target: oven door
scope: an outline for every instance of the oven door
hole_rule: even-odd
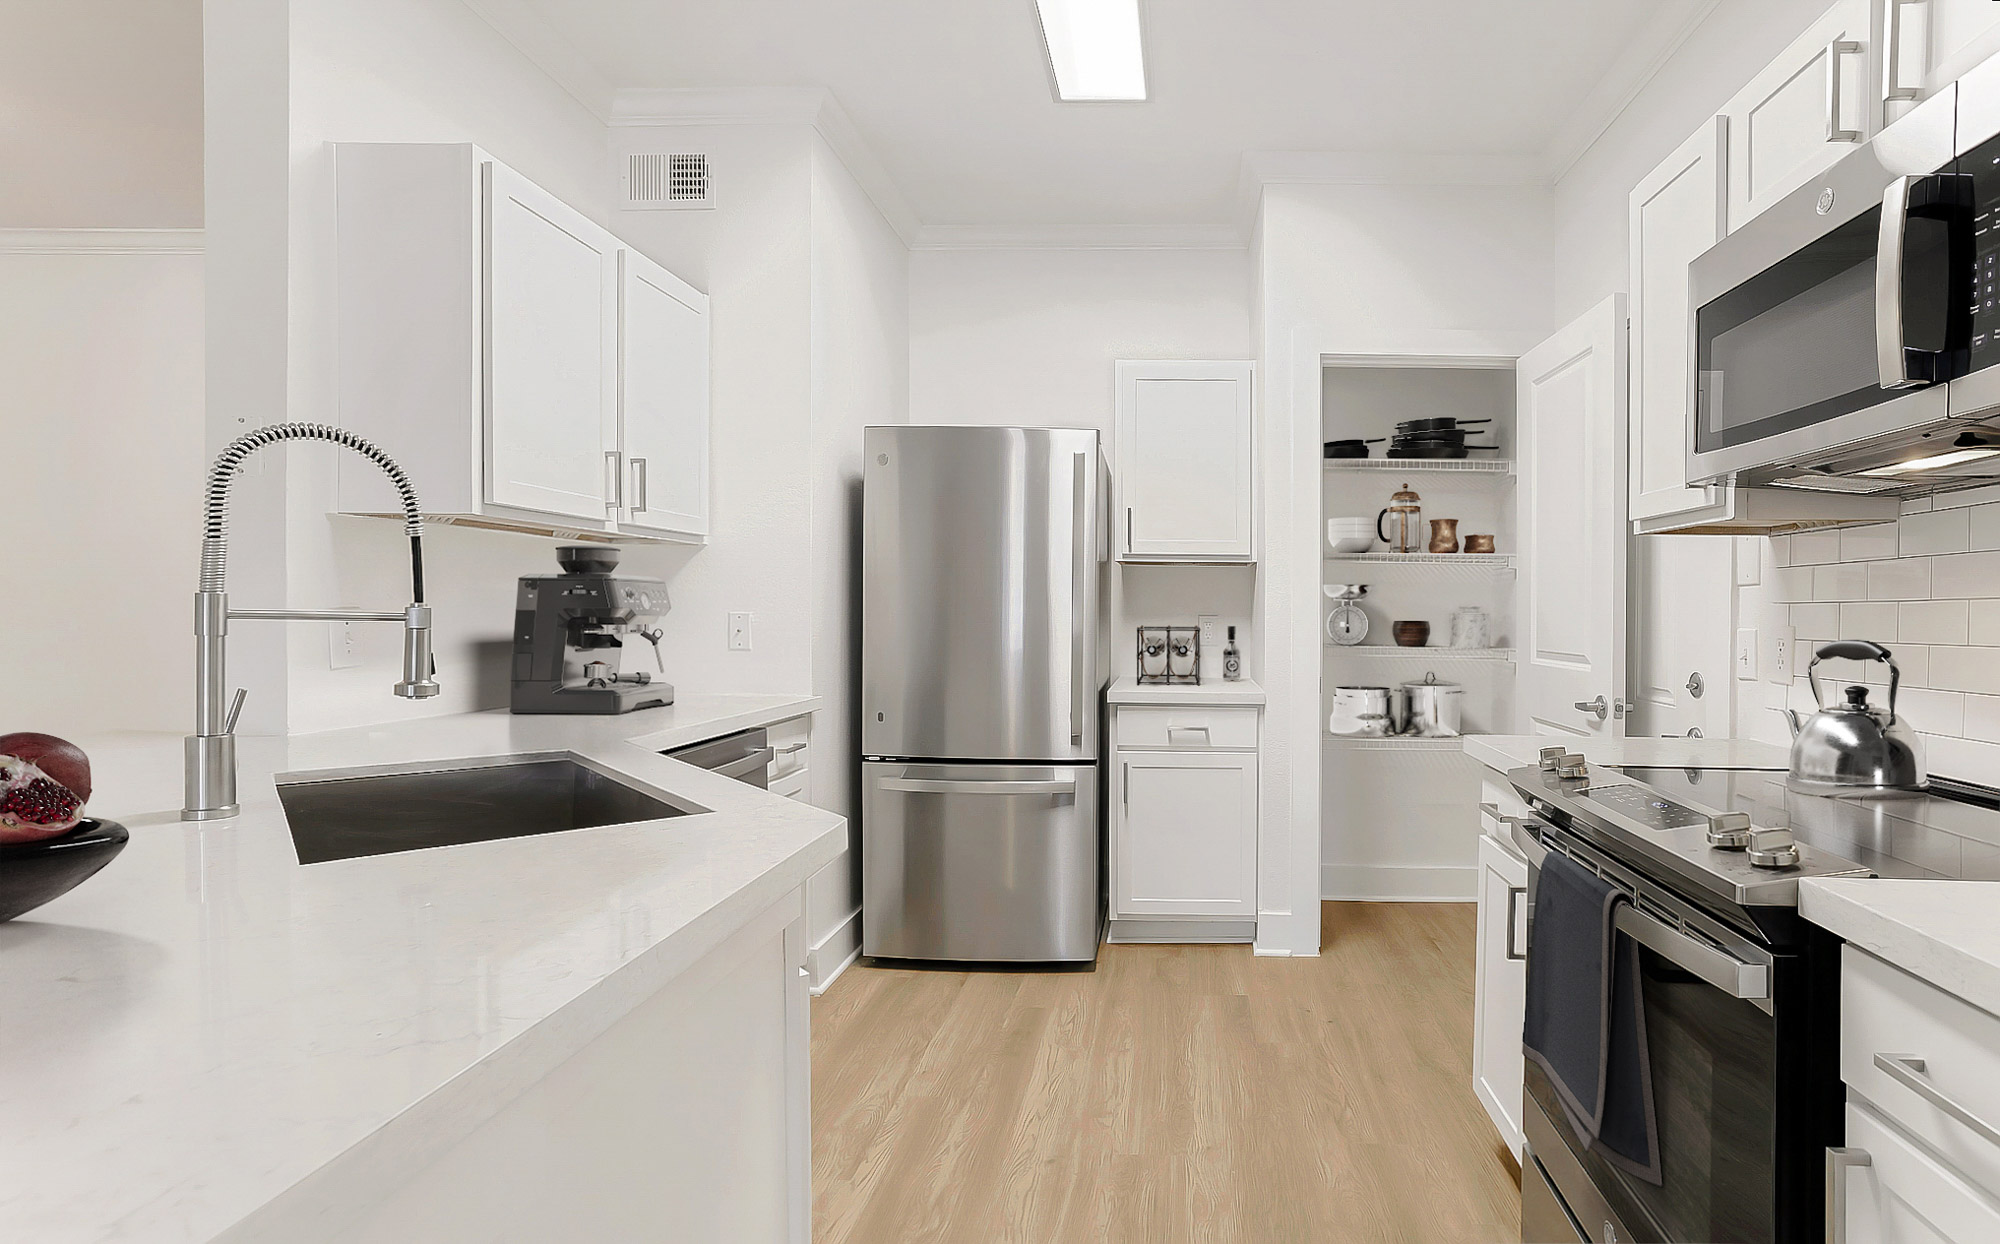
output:
[[[1765,482],[1844,448],[1904,435],[1947,418],[1947,381],[1965,366],[1970,336],[1972,241],[1971,188],[1955,173],[1953,131],[1955,96],[1948,90],[1933,97],[1814,181],[1790,195],[1699,257],[1690,267],[1691,359],[1688,482]]]
[[[1646,1040],[1658,1126],[1662,1180],[1657,1186],[1607,1161],[1572,1128],[1546,1073],[1531,1060],[1526,1064],[1523,1113],[1529,1146],[1569,1211],[1595,1239],[1603,1223],[1622,1241],[1730,1241],[1742,1244],[1788,1244],[1819,1225],[1802,1221],[1795,1205],[1779,1203],[1787,1180],[1780,1142],[1781,1050],[1772,996],[1785,960],[1664,893],[1647,892],[1638,904],[1621,906],[1620,932],[1638,942]],[[1533,907],[1542,862],[1553,845],[1603,873],[1616,866],[1544,825],[1536,835],[1517,823],[1515,837],[1531,860],[1528,956],[1536,956]]]

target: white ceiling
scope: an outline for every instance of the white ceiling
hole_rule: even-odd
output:
[[[184,228],[202,225],[202,0],[0,0],[0,228]]]
[[[1546,178],[1574,159],[1714,0],[1145,0],[1149,101],[1142,104],[1061,104],[1053,101],[1032,0],[471,0],[478,9],[513,8],[516,43],[524,24],[556,46],[528,49],[583,96],[601,90],[829,87],[925,225],[1032,229],[1117,226],[1186,227],[1230,224],[1243,155],[1254,151],[1390,154],[1399,159],[1471,152]]]

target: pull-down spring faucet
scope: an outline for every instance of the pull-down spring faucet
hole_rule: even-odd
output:
[[[229,619],[401,622],[405,627],[402,679],[393,686],[396,695],[416,700],[438,695],[431,653],[431,610],[424,602],[420,509],[416,493],[405,472],[379,448],[352,432],[322,424],[284,423],[258,429],[233,440],[218,456],[207,473],[200,575],[194,602],[194,629],[196,640],[196,732],[185,739],[183,820],[214,820],[237,815],[235,727],[246,693],[239,688],[225,711],[226,639]],[[383,468],[398,492],[411,547],[412,603],[401,611],[229,609],[225,587],[229,490],[245,459],[258,449],[286,440],[321,440],[352,449]]]

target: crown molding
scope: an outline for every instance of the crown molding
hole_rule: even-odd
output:
[[[769,88],[626,88],[615,92],[608,121],[609,126],[635,128],[722,125],[801,125],[810,127],[825,143],[908,247],[920,232],[919,218],[898,185],[830,90],[818,87],[773,87]]]
[[[1000,227],[957,225],[927,225],[920,228],[910,246],[915,251],[1021,250],[1242,250],[1246,245],[1244,234],[1233,225],[1176,226],[1082,226]]]
[[[1722,0],[1661,0],[1643,29],[1625,43],[1625,48],[1560,126],[1543,153],[1549,183],[1561,182],[1577,162],[1596,144],[1702,24],[1720,5]]]
[[[603,124],[610,121],[616,89],[569,40],[554,29],[523,0],[461,0],[468,8]]]
[[[31,229],[0,228],[0,254],[204,254],[204,231],[199,229]]]

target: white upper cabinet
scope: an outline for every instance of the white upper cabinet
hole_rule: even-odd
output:
[[[615,475],[607,471],[604,445],[615,437],[617,239],[513,171],[487,161],[484,165],[487,252],[486,415],[486,497],[492,504],[600,522],[608,515]]]
[[[1629,512],[1642,531],[1649,521],[1714,506],[1718,489],[1685,486],[1689,395],[1689,263],[1717,242],[1725,230],[1726,120],[1715,116],[1633,189],[1628,207],[1631,339],[1630,357]]]
[[[627,249],[620,253],[619,410],[623,527],[651,533],[704,536],[708,529],[708,357],[709,329],[708,298],[645,257]]]
[[[338,226],[338,423],[378,443],[410,473],[429,516],[573,536],[623,536],[699,542],[707,533],[708,338],[706,298],[519,174],[467,144],[337,144],[334,152]],[[337,506],[343,513],[394,513],[398,505],[378,470],[359,460],[340,462]]]
[[[1238,563],[1254,561],[1255,470],[1252,411],[1252,363],[1229,361],[1121,361],[1116,364],[1115,531],[1120,561]]]
[[[1890,121],[2000,50],[2000,5],[1991,0],[1882,0],[1882,96],[1885,102],[1885,119]]]
[[[1871,24],[1872,0],[1840,0],[1721,109],[1728,135],[1727,203],[1729,229],[1736,229],[1784,195],[1849,152],[1880,128],[1879,73]]]

